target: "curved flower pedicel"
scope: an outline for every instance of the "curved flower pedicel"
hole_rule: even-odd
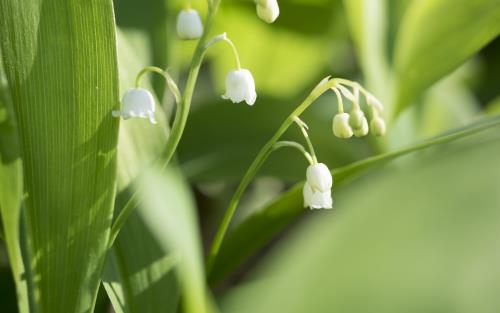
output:
[[[240,59],[236,47],[232,41],[228,38],[225,32],[209,41],[206,46],[207,48],[220,41],[228,43],[232,50],[235,59],[236,69],[229,72],[226,77],[225,83],[226,91],[222,98],[230,100],[234,103],[239,103],[244,101],[251,106],[255,103],[257,97],[254,79],[250,71],[241,67]]]

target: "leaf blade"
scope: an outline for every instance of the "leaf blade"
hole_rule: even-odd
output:
[[[110,116],[118,101],[118,92],[114,21],[111,1],[89,1],[80,3],[56,0],[38,1],[8,1],[0,2],[0,28],[2,52],[19,128],[25,183],[26,232],[28,247],[28,272],[32,282],[30,289],[35,301],[32,310],[50,312],[74,312],[91,311],[95,303],[101,271],[106,251],[113,206],[118,121]]]

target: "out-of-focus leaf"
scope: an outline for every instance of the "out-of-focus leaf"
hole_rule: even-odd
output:
[[[241,178],[248,166],[260,149],[297,105],[297,100],[262,99],[255,106],[237,105],[227,101],[219,101],[211,103],[206,103],[191,114],[189,122],[179,147],[179,158],[184,171],[191,180],[197,181],[218,180],[235,181]],[[335,110],[334,95],[325,95],[314,103],[301,117],[309,126],[311,139],[315,146],[319,158],[333,167],[341,166],[370,155],[372,151],[363,139],[355,139],[347,142],[332,135],[331,125]],[[259,174],[276,176],[289,181],[295,181],[303,179],[306,162],[301,154],[285,149],[274,153],[264,165]],[[304,142],[303,136],[298,128],[294,124],[282,138]]]
[[[183,308],[186,312],[197,313],[207,312],[209,302],[206,298],[205,278],[203,264],[203,257],[196,216],[195,205],[191,195],[188,191],[187,182],[181,180],[178,170],[171,168],[163,173],[157,170],[150,169],[146,174],[141,176],[138,188],[143,209],[145,223],[149,225],[151,232],[165,250],[172,251],[176,262],[176,272],[179,278],[182,291]],[[166,219],[158,219],[163,215]]]
[[[29,306],[28,292],[26,278],[22,278],[25,272],[24,264],[22,259],[20,233],[22,198],[22,165],[19,147],[19,136],[16,125],[13,106],[4,75],[3,65],[0,61],[0,210],[3,240],[5,241],[12,273],[16,285],[17,301],[20,312],[28,312]]]
[[[344,5],[346,10],[348,22],[362,68],[366,83],[371,92],[372,92],[388,106],[387,95],[390,84],[388,83],[389,73],[387,54],[387,22],[388,1],[384,0],[345,0]]]
[[[112,216],[116,173],[116,152],[118,121],[110,115],[118,102],[118,86],[114,21],[111,1],[91,0],[83,2],[60,0],[6,0],[0,2],[0,41],[5,69],[16,117],[21,146],[21,158],[23,162],[26,222],[25,226],[28,248],[23,279],[28,280],[33,305],[32,310],[36,312],[89,312],[93,310],[108,243],[109,230]]]
[[[298,184],[273,202],[252,215],[235,227],[228,235],[222,245],[209,280],[214,283],[219,280],[234,269],[251,254],[268,242],[305,211],[302,205],[302,184]],[[363,160],[341,168],[333,169],[334,182],[334,198],[338,187],[343,185],[357,175],[375,167],[379,167],[396,158],[430,147],[468,136],[493,127],[499,128],[500,122],[500,117],[484,120],[471,126],[461,128],[430,140],[402,149]]]
[[[110,252],[104,271],[102,280],[116,312],[134,312],[147,313],[176,311],[179,295],[178,286],[173,270],[173,256],[159,243],[166,239],[154,237],[143,216],[148,213],[139,206],[132,214],[120,232]],[[130,196],[130,183],[139,175],[142,170],[159,155],[167,139],[167,123],[165,115],[161,108],[157,108],[156,115],[158,125],[152,125],[146,120],[128,120],[120,124],[120,133],[118,149],[118,183],[119,193],[116,203],[117,208],[121,208]],[[132,86],[136,75],[144,65],[135,55],[133,47],[122,33],[118,31],[118,41],[120,80],[120,84],[123,91]],[[166,214],[159,214],[156,219],[165,223]]]
[[[446,149],[440,149],[421,159],[409,168],[381,171],[336,191],[336,209],[332,211],[319,211],[270,256],[254,277],[255,282],[229,293],[223,302],[224,312],[375,312],[441,312],[445,313],[468,312],[487,313],[496,311],[500,305],[497,293],[500,287],[500,254],[497,248],[500,243],[500,198],[498,194],[500,171],[495,156],[500,154],[500,139],[496,128],[495,133],[476,136],[466,144],[451,143]]]
[[[220,8],[217,16],[215,31],[219,33],[226,32],[237,47],[243,67],[249,69],[253,74],[259,94],[264,94],[276,97],[295,95],[309,85],[311,81],[323,75],[332,53],[331,38],[327,38],[328,28],[314,36],[301,34],[282,28],[272,27],[259,19],[253,11],[252,14],[234,6]],[[235,61],[230,48],[222,43],[210,48],[209,56],[213,56],[214,74],[217,89],[222,95],[225,78],[228,71],[235,68]],[[259,97],[256,105],[260,103]]]
[[[395,104],[396,111],[400,111],[407,106],[428,87],[463,63],[466,59],[483,47],[500,33],[500,0],[479,0],[475,1],[459,0],[413,1],[407,11],[398,34],[395,50],[395,67],[397,84]]]

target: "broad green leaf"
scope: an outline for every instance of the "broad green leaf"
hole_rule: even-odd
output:
[[[261,267],[253,276],[253,282],[229,293],[223,300],[223,312],[385,312],[440,312],[445,313],[468,312],[487,313],[496,311],[500,305],[497,293],[500,287],[499,253],[497,248],[500,243],[500,199],[498,192],[500,173],[496,156],[500,154],[500,140],[497,127],[492,133],[476,136],[466,143],[453,143],[443,149],[438,149],[407,167],[385,169],[336,191],[336,209],[332,211],[318,211],[269,255]]]
[[[306,211],[302,205],[302,184],[298,184],[271,203],[258,211],[239,224],[229,233],[222,246],[209,279],[212,283],[216,282],[232,271],[248,257],[257,250],[263,246]],[[379,167],[399,157],[424,149],[464,137],[494,127],[498,128],[500,124],[500,117],[486,119],[474,125],[462,128],[412,146],[392,152],[379,155],[356,162],[341,168],[337,168],[332,171],[334,179],[334,198],[336,198],[336,190],[357,176],[375,167]]]
[[[175,312],[179,296],[178,285],[173,270],[173,256],[159,243],[166,239],[154,237],[144,219],[143,215],[148,213],[138,206],[122,229],[111,250],[105,267],[102,279],[106,290],[116,312]],[[157,125],[151,125],[147,120],[128,120],[120,124],[120,130],[118,150],[118,185],[119,193],[116,203],[117,208],[121,208],[130,195],[130,184],[146,166],[158,156],[167,139],[167,122],[163,110],[157,108]],[[122,92],[133,85],[135,76],[141,69],[144,64],[135,55],[135,51],[122,32],[118,32],[118,42],[120,78]],[[166,216],[162,214],[155,218],[163,221]],[[144,84],[147,89],[151,86]]]
[[[188,191],[187,183],[179,179],[179,171],[172,168],[163,173],[157,170],[149,169],[141,178],[137,186],[140,196],[144,220],[149,227],[153,235],[165,250],[173,252],[174,259],[177,264],[176,269],[181,287],[184,312],[199,313],[207,312],[209,303],[206,293],[202,250],[196,217],[195,205],[191,195]],[[159,219],[163,215],[165,219]]]
[[[385,0],[345,0],[344,3],[348,23],[356,48],[358,57],[361,64],[368,88],[387,105],[389,104],[387,100],[387,93],[390,86],[388,82],[389,74],[389,70],[387,54],[387,21],[389,1]]]
[[[16,286],[16,290],[18,305],[20,312],[28,312],[29,304],[28,293],[26,281],[22,276],[26,272],[22,258],[20,233],[22,198],[22,167],[19,146],[19,138],[11,99],[5,79],[2,63],[0,61],[0,212],[2,227],[3,225],[2,234],[8,251],[9,261]]]
[[[111,1],[91,0],[83,2],[60,0],[6,0],[0,2],[0,33],[2,54],[20,136],[21,158],[23,162],[26,224],[24,229],[28,246],[25,279],[29,282],[30,293],[34,300],[32,312],[92,312],[94,305],[107,248],[115,191],[118,120],[111,117],[111,112],[118,105],[118,86],[114,21]]]
[[[423,0],[413,2],[407,10],[397,37],[395,51],[395,67],[397,82],[396,97],[395,101],[396,111],[401,111],[406,107],[429,86],[455,69],[468,58],[497,36],[500,32],[500,0],[478,0],[474,1],[462,0]]]

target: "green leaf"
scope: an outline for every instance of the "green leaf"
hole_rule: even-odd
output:
[[[227,101],[219,101],[207,102],[191,113],[190,119],[178,149],[181,166],[190,180],[195,182],[220,180],[233,181],[238,181],[261,147],[276,130],[277,126],[287,117],[297,104],[297,100],[284,100],[280,101],[270,98],[261,98],[256,106],[235,105]],[[372,151],[364,140],[353,140],[348,143],[333,136],[331,128],[332,119],[334,114],[332,105],[334,94],[324,96],[316,101],[301,117],[310,127],[309,134],[321,160],[333,166],[340,166],[370,155]],[[306,163],[304,157],[299,153],[288,153],[291,151],[276,151],[263,166],[258,175],[269,175],[278,177],[288,181],[296,181],[304,178],[303,167]],[[294,126],[288,130],[283,139],[304,142],[303,136],[298,128]]]
[[[386,95],[390,86],[387,85],[389,74],[389,68],[387,54],[387,21],[389,1],[385,0],[345,0],[344,3],[347,19],[361,65],[368,89],[370,90],[387,105],[389,104]]]
[[[495,156],[500,154],[500,142],[497,128],[486,135],[476,136],[466,144],[457,142],[429,154],[408,167],[387,169],[336,190],[336,210],[312,212],[311,217],[280,246],[276,246],[261,268],[253,276],[255,282],[229,292],[222,305],[224,312],[385,312],[476,312],[480,313],[495,312],[500,305],[497,293],[500,286],[499,255],[497,248],[500,243],[500,199],[497,194],[500,171]]]
[[[111,117],[111,111],[118,105],[118,84],[116,60],[115,31],[111,1],[92,0],[83,2],[60,0],[6,0],[0,2],[0,33],[2,54],[19,130],[24,174],[24,180],[27,252],[26,275],[34,302],[31,309],[36,312],[89,312],[93,310],[107,248],[115,191],[118,120]]]
[[[154,237],[149,227],[144,220],[144,214],[149,213],[138,207],[131,215],[122,229],[113,246],[107,260],[102,279],[105,288],[116,312],[175,312],[179,297],[179,288],[173,270],[173,257],[160,243],[166,239]],[[158,106],[156,113],[158,124],[153,126],[146,120],[128,120],[121,123],[118,150],[118,183],[119,193],[116,203],[117,208],[121,208],[130,196],[130,184],[147,165],[158,157],[167,139],[167,122],[163,110]],[[135,75],[143,68],[142,59],[135,57],[135,52],[125,36],[119,30],[117,39],[119,52],[120,84],[123,91],[133,86]],[[159,214],[156,218],[165,222],[165,214]],[[150,88],[148,84],[144,87]]]
[[[235,227],[228,235],[222,245],[210,278],[211,283],[216,282],[233,270],[243,261],[254,252],[270,241],[274,237],[294,221],[297,217],[306,212],[302,205],[302,182],[289,190],[267,206],[259,210]],[[500,123],[500,117],[486,119],[474,125],[462,128],[440,136],[406,148],[362,160],[343,167],[334,169],[333,174],[335,181],[334,198],[336,194],[335,190],[348,182],[354,177],[371,169],[387,163],[399,157],[424,149],[462,138],[493,127],[497,127]]]
[[[19,136],[15,120],[14,111],[9,91],[5,80],[3,67],[0,62],[0,215],[3,228],[2,233],[8,251],[9,261],[16,286],[17,300],[20,312],[28,312],[29,304],[28,293],[26,281],[22,276],[26,270],[22,259],[20,231],[23,183],[22,180],[22,167],[19,146]]]
[[[207,312],[209,303],[206,295],[205,280],[202,251],[194,202],[191,194],[187,192],[188,188],[187,182],[181,180],[178,170],[171,168],[162,174],[161,171],[151,169],[141,176],[138,186],[141,203],[143,204],[144,220],[149,227],[152,233],[165,250],[173,252],[177,263],[176,270],[179,278],[182,291],[183,307],[186,312],[197,313]],[[158,218],[162,215],[166,218]]]
[[[479,0],[475,1],[461,0],[440,0],[432,1],[426,0],[424,1],[413,1],[407,10],[397,37],[395,52],[395,64],[396,78],[398,83],[396,91],[396,111],[401,111],[426,89],[438,80],[458,67],[468,58],[496,37],[500,32],[500,0]]]

